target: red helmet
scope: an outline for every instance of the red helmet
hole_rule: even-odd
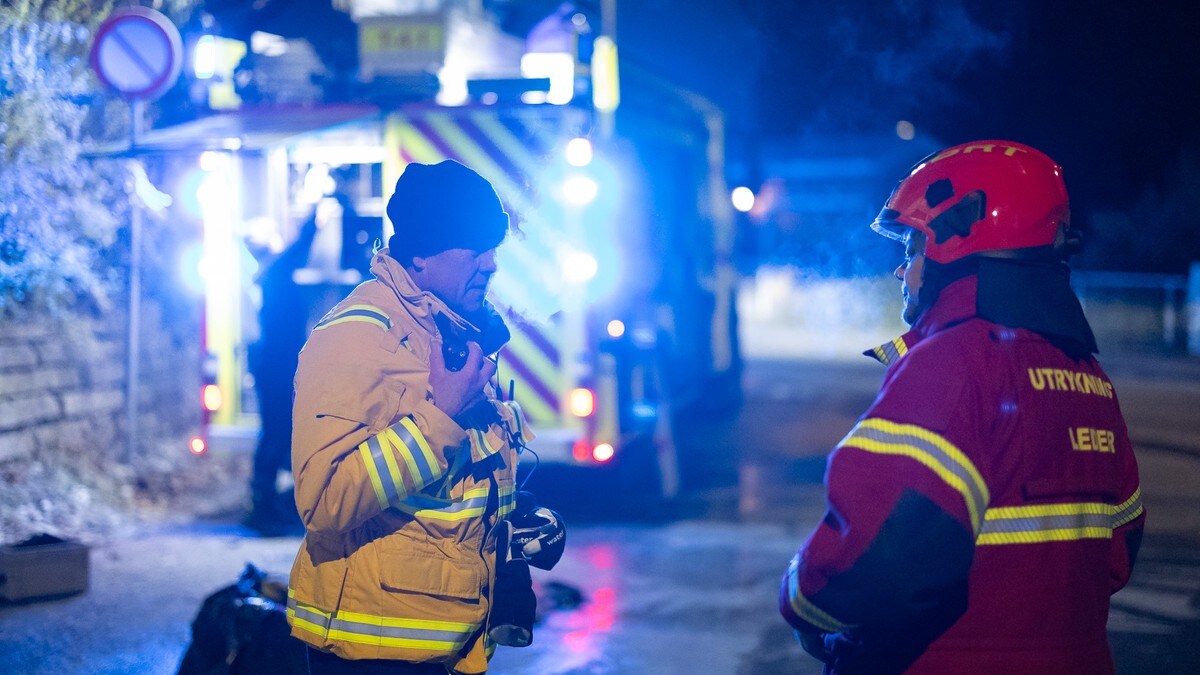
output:
[[[1055,244],[1060,225],[1069,225],[1069,204],[1060,166],[1044,154],[1029,146],[1009,141],[985,140],[958,145],[931,155],[916,165],[894,190],[871,227],[879,233],[893,239],[901,239],[906,228],[915,228],[927,236],[925,257],[937,263],[948,263],[977,253],[1049,246]]]

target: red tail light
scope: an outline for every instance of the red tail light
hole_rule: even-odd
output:
[[[572,452],[573,458],[577,461],[582,462],[587,460],[591,453],[591,445],[587,440],[581,439],[573,443]]]

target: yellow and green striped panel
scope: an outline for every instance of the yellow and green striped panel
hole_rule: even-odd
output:
[[[417,111],[389,116],[385,138],[397,147],[399,161],[395,169],[397,176],[410,162],[433,163],[452,158],[476,170],[493,184],[512,211],[533,214],[539,210],[529,195],[528,185],[536,184],[536,175],[544,168],[546,155],[557,150],[556,144],[572,130],[568,115],[523,109],[517,111]],[[553,325],[542,327],[514,321],[511,340],[502,352],[500,364],[502,383],[512,380],[532,422],[536,424],[560,425],[561,403],[568,383],[562,371],[560,333]],[[554,256],[543,239],[530,237],[505,244],[515,259],[524,264],[527,271],[543,269]],[[501,306],[539,306],[546,303],[516,297],[502,297],[506,290],[499,281],[493,289]],[[547,280],[506,289],[515,294],[544,293]],[[563,223],[538,221],[540,226],[561,233]]]

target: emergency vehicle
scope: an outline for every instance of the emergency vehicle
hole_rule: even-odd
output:
[[[486,79],[469,82],[470,96],[452,105],[429,99],[349,105],[250,105],[144,135],[143,147],[170,150],[196,164],[176,188],[181,214],[200,223],[204,239],[182,268],[195,271],[205,304],[203,427],[190,443],[197,454],[238,443],[251,448],[258,424],[246,359],[255,340],[255,261],[245,246],[262,228],[277,248],[295,238],[301,222],[308,217],[336,220],[350,211],[329,205],[334,181],[355,212],[357,226],[320,227],[307,266],[294,277],[307,290],[311,325],[360,279],[346,261],[391,233],[382,213],[393,185],[407,164],[456,159],[492,181],[518,229],[502,246],[490,298],[512,328],[512,341],[499,353],[497,385],[503,397],[513,396],[521,404],[538,436],[530,445],[542,463],[596,468],[654,479],[647,487],[666,497],[675,494],[679,483],[672,411],[703,398],[712,401],[737,381],[738,362],[732,317],[733,270],[729,264],[734,218],[724,180],[722,116],[707,100],[649,76],[622,91],[619,105],[598,95],[551,103],[521,87],[559,86],[549,78]],[[611,64],[571,62],[571,87],[595,94],[615,73],[615,52]],[[404,26],[404,19],[363,21],[363,29]]]

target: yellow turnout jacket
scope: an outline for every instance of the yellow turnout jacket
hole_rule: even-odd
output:
[[[493,527],[512,511],[517,458],[516,435],[532,436],[516,403],[498,401],[489,386],[488,404],[455,421],[434,406],[428,380],[430,351],[438,334],[433,317],[442,313],[460,328],[468,325],[436,297],[417,288],[402,266],[384,250],[376,255],[371,268],[376,278],[360,285],[316,325],[301,354],[295,384],[293,459],[296,502],[307,532],[291,571],[287,613],[293,635],[310,645],[348,659],[395,659],[413,662],[439,662],[459,673],[484,673],[493,648],[485,638],[495,574]]]

